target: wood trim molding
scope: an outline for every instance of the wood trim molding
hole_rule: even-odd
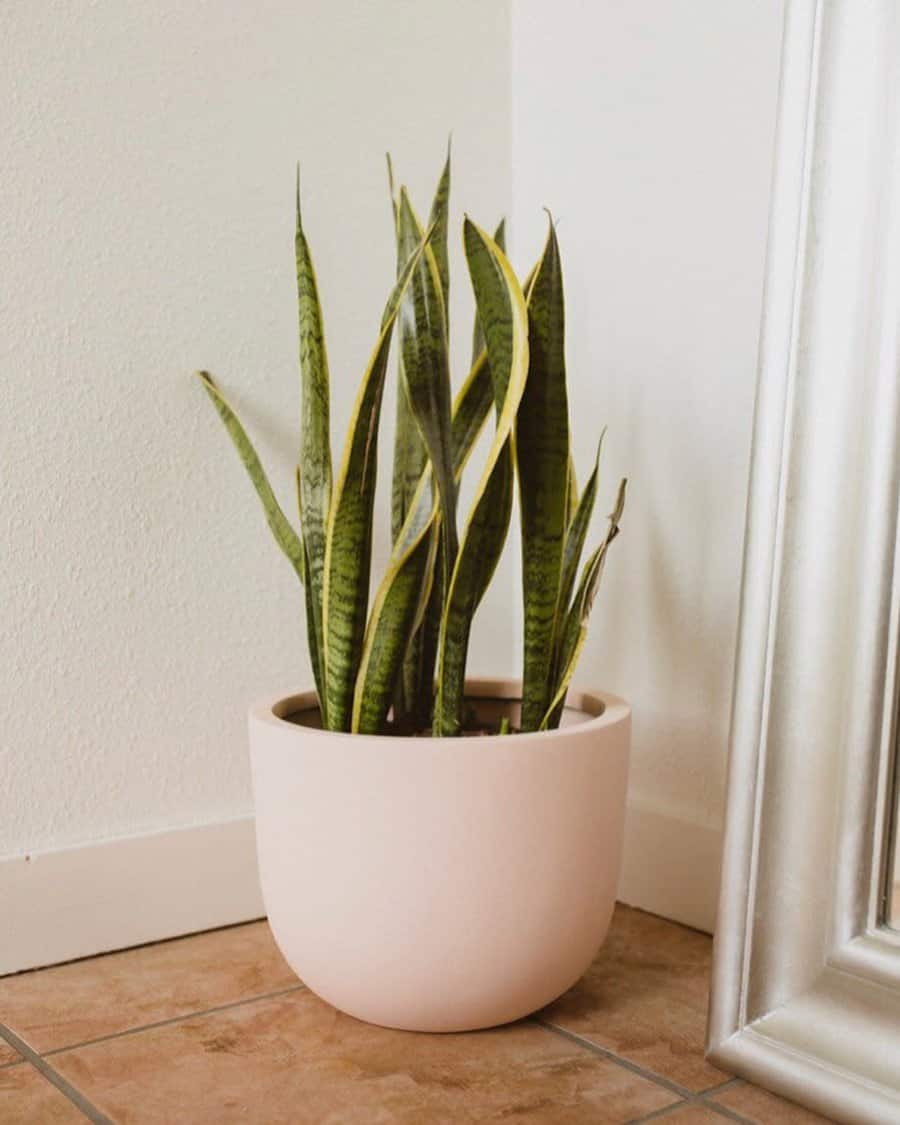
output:
[[[258,879],[253,818],[246,818],[113,840],[31,856],[23,856],[0,861],[0,975],[261,917],[264,913]]]

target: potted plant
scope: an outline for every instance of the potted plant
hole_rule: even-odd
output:
[[[299,528],[283,513],[243,426],[208,373],[198,373],[254,484],[271,530],[303,585],[314,690],[268,699],[250,709],[249,726],[260,873],[269,922],[286,959],[309,987],[333,1005],[366,1021],[406,1029],[446,1031],[480,1028],[519,1018],[550,1002],[580,978],[605,937],[614,904],[622,839],[630,723],[628,705],[609,694],[568,691],[601,574],[624,507],[625,481],[621,483],[605,537],[578,571],[598,487],[597,461],[579,497],[571,453],[564,354],[564,301],[558,242],[552,219],[540,259],[521,286],[504,253],[503,223],[492,237],[466,217],[462,237],[477,309],[472,365],[452,401],[447,346],[449,153],[425,226],[418,220],[405,188],[391,188],[398,270],[357,395],[341,460],[333,472],[329,429],[329,378],[322,314],[297,188],[296,248],[301,376],[301,446],[297,475]],[[508,532],[516,481],[520,505],[524,619],[523,682],[465,680],[471,619],[493,574]],[[392,489],[392,554],[370,606],[370,564],[379,420],[392,337],[398,340],[398,401]],[[471,508],[458,531],[459,478],[493,406],[494,433]]]

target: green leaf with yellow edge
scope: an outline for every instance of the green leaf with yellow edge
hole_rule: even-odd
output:
[[[415,715],[420,725],[430,724],[434,690],[435,669],[444,597],[440,583],[436,582],[432,588],[420,633],[414,640],[417,648],[415,672],[410,674],[409,692],[414,688],[416,700]],[[478,376],[469,393],[459,398],[459,407],[454,412],[452,423],[452,437],[454,449],[454,470],[458,480],[463,468],[457,461],[457,450],[466,449],[466,457],[482,428],[493,401],[492,384],[486,350],[482,351],[469,379]],[[441,547],[438,549],[438,573],[441,573]],[[471,408],[468,412],[462,407],[471,402]],[[404,676],[408,674],[405,661]]]
[[[501,450],[490,474],[486,480],[471,513],[451,580],[448,600],[444,607],[438,643],[437,666],[437,688],[434,707],[433,732],[441,737],[460,734],[464,698],[466,661],[473,618],[496,569],[508,531],[512,508],[514,468],[509,439]]]
[[[396,233],[398,218],[398,210],[393,167],[392,160],[390,153],[386,153],[386,160],[389,191],[394,227],[396,237]],[[400,266],[398,262],[398,273]]]
[[[398,701],[399,707],[416,726],[425,726],[430,720],[435,666],[442,608],[445,592],[439,581],[433,585],[421,629],[411,642],[404,660]],[[484,339],[476,309],[474,318],[472,364],[474,369],[485,349]],[[494,233],[494,240],[505,252],[505,220],[501,220]],[[432,216],[436,213],[438,200],[447,197],[441,190],[446,178],[449,185],[449,162],[432,206]],[[438,548],[438,573],[444,573],[443,547]],[[444,292],[446,310],[448,292],[445,285]]]
[[[439,526],[439,519],[431,470],[427,469],[420,479],[402,532],[395,542],[388,568],[377,591],[366,632],[365,643],[355,690],[352,730],[373,734],[382,729],[405,654],[414,639],[421,636],[424,615],[437,584],[433,582]],[[483,352],[457,396],[451,425],[454,475],[459,479],[489,412],[493,399],[486,353]],[[410,712],[406,719],[424,725],[430,718],[424,713]],[[417,693],[422,686],[417,681],[415,687]],[[430,688],[426,697],[430,705]]]
[[[308,629],[316,640],[311,650],[324,721],[327,721],[327,702],[322,693],[323,688],[321,657],[324,647],[322,608],[327,524],[332,492],[332,468],[330,438],[330,399],[329,376],[323,321],[313,260],[302,223],[298,169],[296,191],[296,216],[295,245],[301,384],[301,417],[299,462],[303,467],[302,477],[298,476],[299,507],[308,579],[306,596]]]
[[[409,407],[425,445],[433,470],[441,507],[443,541],[449,569],[455,558],[458,545],[456,526],[456,488],[453,475],[451,437],[451,401],[447,328],[439,270],[434,253],[428,244],[415,270],[402,302],[399,320],[403,382]],[[421,226],[413,210],[406,189],[401,187],[398,216],[398,241],[403,253],[422,239]]]
[[[402,367],[402,353],[398,350],[397,361],[397,384],[391,503],[391,529],[392,543],[396,542],[405,521],[413,495],[427,459],[425,446],[411,412],[405,388]],[[396,248],[396,268],[398,277],[406,258],[400,245],[398,202],[391,158],[387,153],[387,166]]]
[[[351,730],[355,732],[376,733],[382,729],[392,698],[405,653],[420,624],[434,578],[434,563],[439,534],[436,520],[428,517],[423,526],[416,518],[416,511],[412,509],[395,546],[388,569],[377,591],[366,635],[355,689]]]
[[[204,370],[196,373],[222,421],[234,445],[261,502],[268,525],[277,544],[291,563],[301,582],[305,581],[304,551],[301,539],[283,512],[272,489],[255,449],[238,417],[215,383],[211,375]]]
[[[427,461],[425,445],[410,406],[403,373],[403,354],[398,356],[398,375],[391,516],[392,542],[396,542],[403,526],[420,475]],[[418,632],[408,645],[395,699],[395,719],[414,725],[426,725],[430,718],[430,689],[423,696],[423,635]],[[450,146],[448,142],[447,157],[434,196],[429,217],[434,233],[429,244],[434,254],[440,281],[445,321],[449,337],[449,301],[448,217],[450,184]],[[388,158],[388,172],[396,232],[398,225],[398,207],[391,163]],[[441,603],[443,583],[434,585],[433,601]],[[398,237],[398,263],[401,255],[400,241]]]
[[[435,668],[444,596],[440,583],[434,583],[420,634],[414,640],[410,647],[410,652],[404,663],[404,698],[415,701],[412,707],[407,704],[408,708],[416,713],[420,725],[425,725],[427,708],[429,720],[434,687]],[[485,341],[476,307],[473,330],[473,367],[485,350]],[[502,219],[495,230],[494,240],[505,253],[505,219]],[[438,550],[438,568],[442,570],[442,550]],[[489,384],[486,391],[490,397],[491,392]],[[490,377],[489,368],[486,372],[488,381]],[[529,276],[529,284],[536,267]]]
[[[464,225],[464,245],[479,314],[485,334],[495,404],[498,415],[494,437],[459,548],[442,617],[438,649],[438,665],[433,730],[438,736],[459,734],[464,696],[466,660],[472,617],[496,568],[508,529],[513,483],[512,431],[528,371],[528,319],[523,292],[504,253],[488,235],[467,218]]]
[[[448,140],[446,159],[430,209],[428,224],[435,229],[429,244],[434,254],[440,281],[447,330],[449,333],[449,292],[450,282],[448,240],[449,224],[449,203],[451,172],[451,146]]]
[[[484,335],[476,306],[474,317],[472,360],[473,364],[484,349],[485,345]],[[496,228],[493,237],[494,241],[505,254],[506,250],[506,219],[502,218]]]
[[[555,229],[551,219],[544,250],[528,296],[529,371],[516,422],[516,451],[518,468],[521,529],[524,620],[524,657],[521,730],[537,730],[549,703],[553,663],[553,645],[557,605],[568,516],[567,507],[570,450],[564,345],[564,298],[560,258]]]
[[[371,555],[373,508],[376,482],[378,426],[392,330],[406,290],[425,252],[425,240],[415,247],[390,296],[382,320],[382,328],[356,398],[344,453],[336,480],[327,528],[323,604],[324,659],[326,688],[326,719],[330,730],[349,731],[352,717],[353,689],[360,660],[366,622]]]
[[[620,485],[613,511],[609,518],[609,527],[606,537],[585,563],[574,600],[565,618],[560,653],[560,670],[552,697],[538,729],[555,728],[559,723],[569,686],[586,639],[588,619],[594,602],[610,545],[619,533],[619,526],[624,507],[627,481],[623,480]]]
[[[566,500],[567,526],[569,525],[574,517],[579,501],[577,479],[573,456],[570,448],[568,468],[568,475]]]
[[[322,646],[321,617],[317,620],[311,585],[307,580],[304,584],[305,616],[308,650],[318,696],[323,727],[326,725],[324,658]],[[309,571],[309,560],[301,524],[300,535],[304,556],[304,567],[307,575]],[[301,468],[298,464],[295,475],[298,504],[299,509],[301,490]]]
[[[411,411],[402,373],[402,356],[397,356],[398,372],[393,464],[391,510],[391,523],[392,541],[396,541],[407,515],[418,480],[427,462],[427,455],[424,443]]]
[[[580,499],[577,503],[566,532],[560,581],[555,614],[556,627],[552,648],[554,673],[559,668],[558,654],[566,615],[568,611],[586,537],[593,513],[598,485],[599,461],[605,428],[598,443],[593,469]]]

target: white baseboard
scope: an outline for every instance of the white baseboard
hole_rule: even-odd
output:
[[[246,818],[113,840],[57,851],[0,861],[0,975],[261,917],[264,913],[257,875],[253,818]]]
[[[0,861],[0,975],[261,917],[264,912],[257,875],[253,819],[247,818],[96,843],[70,849]],[[628,809],[620,898],[624,902],[707,931],[713,930],[718,883],[720,832],[633,798]]]
[[[633,794],[629,799],[626,820],[623,865],[619,888],[619,901],[710,933],[714,930],[720,876],[722,839],[722,829],[700,822],[679,810],[666,808]]]

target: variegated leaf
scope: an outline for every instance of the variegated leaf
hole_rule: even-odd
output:
[[[301,421],[299,462],[303,467],[302,477],[298,477],[300,514],[308,578],[307,609],[315,639],[314,665],[318,662],[316,681],[320,691],[323,721],[327,721],[327,701],[321,693],[321,654],[324,648],[322,605],[325,557],[325,540],[332,488],[332,469],[330,439],[330,395],[328,366],[322,315],[314,266],[301,218],[299,173],[298,169],[296,200],[296,222],[295,243],[301,383]]]
[[[410,410],[422,437],[433,469],[441,507],[443,541],[449,564],[456,558],[457,536],[455,521],[456,491],[452,467],[451,426],[451,402],[447,330],[439,271],[435,256],[429,245],[419,261],[402,303],[399,321],[403,379]],[[421,227],[412,207],[406,190],[401,188],[399,207],[399,242],[404,251],[421,240]]]
[[[352,716],[353,689],[359,664],[365,630],[371,557],[372,521],[376,479],[378,427],[390,341],[400,303],[427,247],[423,240],[413,251],[388,301],[382,322],[383,326],[357,395],[329,515],[326,544],[323,615],[327,723],[330,730],[349,730]]]
[[[567,526],[571,523],[579,502],[578,492],[577,477],[572,453],[570,448],[568,471],[567,493],[566,500],[566,512]]]
[[[449,290],[450,284],[448,244],[451,161],[450,141],[448,145],[445,163],[434,196],[429,215],[429,226],[433,226],[434,232],[429,244],[433,251],[440,281],[444,309],[445,323],[449,333]],[[473,363],[477,357],[473,357]]]
[[[494,398],[498,414],[496,430],[455,564],[442,617],[438,651],[437,689],[434,712],[434,733],[440,735],[459,734],[464,696],[466,659],[472,618],[496,566],[508,528],[513,476],[511,437],[528,370],[528,322],[524,295],[505,255],[491,238],[467,218],[464,227],[464,245],[480,319],[485,333]]]
[[[318,696],[323,727],[327,727],[327,719],[325,703],[325,685],[324,662],[320,624],[321,618],[317,621],[310,582],[306,582],[304,587],[305,607],[305,618],[309,655]],[[301,541],[304,553],[304,566],[308,574],[309,568],[309,560],[302,534],[301,524]],[[301,469],[298,465],[296,476],[298,504],[301,492]]]
[[[402,350],[398,349],[397,360],[397,386],[391,505],[391,524],[392,542],[395,542],[405,521],[413,494],[427,459],[425,447],[411,412],[405,388],[402,367]],[[406,257],[400,242],[398,202],[395,188],[392,162],[389,153],[387,159],[388,177],[394,226],[396,249],[396,266],[398,277]]]
[[[555,614],[555,634],[552,648],[554,673],[558,671],[559,663],[558,654],[566,615],[568,611],[586,536],[592,516],[597,492],[600,455],[605,429],[598,443],[593,469],[581,498],[577,503],[566,533],[559,589]],[[570,483],[572,478],[572,473],[570,468]]]
[[[431,523],[410,545],[397,565],[391,568],[388,581],[380,585],[372,610],[373,621],[368,633],[359,670],[351,729],[357,732],[376,733],[382,729],[405,651],[420,622],[423,602],[429,594],[433,578],[434,558],[437,545],[437,527]]]
[[[226,428],[261,502],[268,525],[276,542],[290,562],[301,581],[305,580],[304,554],[301,539],[284,514],[271,487],[256,451],[238,417],[221,392],[208,372],[200,371],[196,373]]]
[[[369,622],[354,697],[353,730],[373,733],[382,729],[402,663],[406,670],[404,655],[412,640],[425,640],[423,615],[437,585],[433,580],[439,518],[430,468],[420,477],[404,527],[395,542],[388,568],[377,592]],[[489,412],[492,396],[486,353],[482,353],[458,395],[453,411],[452,430],[454,474],[458,480]],[[417,679],[410,684],[411,705],[402,718],[404,722],[423,727],[430,719],[431,688]]]
[[[522,537],[522,570],[524,614],[524,659],[521,726],[523,731],[536,730],[545,714],[551,693],[554,627],[567,523],[567,499],[569,475],[569,432],[564,347],[564,302],[561,267],[555,230],[551,220],[545,247],[528,299],[529,372],[516,423],[516,445]]]
[[[414,419],[405,385],[402,353],[398,358],[398,380],[392,496],[392,541],[396,542],[404,523],[419,476],[427,460],[426,450],[419,428]],[[417,633],[407,646],[395,701],[395,719],[408,725],[425,726],[430,719],[430,692],[423,691],[423,634]],[[445,322],[449,337],[449,300],[448,216],[450,184],[450,146],[448,142],[447,157],[433,199],[429,220],[435,231],[430,243],[440,279]],[[394,189],[392,168],[389,161],[389,183],[394,204],[395,228],[398,222],[398,210]],[[439,602],[442,596],[442,582],[434,586],[433,599]]]
[[[472,360],[473,365],[486,346],[478,312],[476,307],[474,318]],[[504,217],[499,223],[495,230],[493,237],[495,242],[505,254],[506,248],[505,234],[506,230]]]
[[[574,600],[565,618],[560,655],[560,670],[552,697],[538,729],[554,728],[558,726],[568,689],[586,639],[588,621],[602,574],[609,547],[619,532],[619,525],[624,507],[627,481],[623,480],[619,488],[614,509],[609,518],[609,527],[606,537],[585,563]]]

